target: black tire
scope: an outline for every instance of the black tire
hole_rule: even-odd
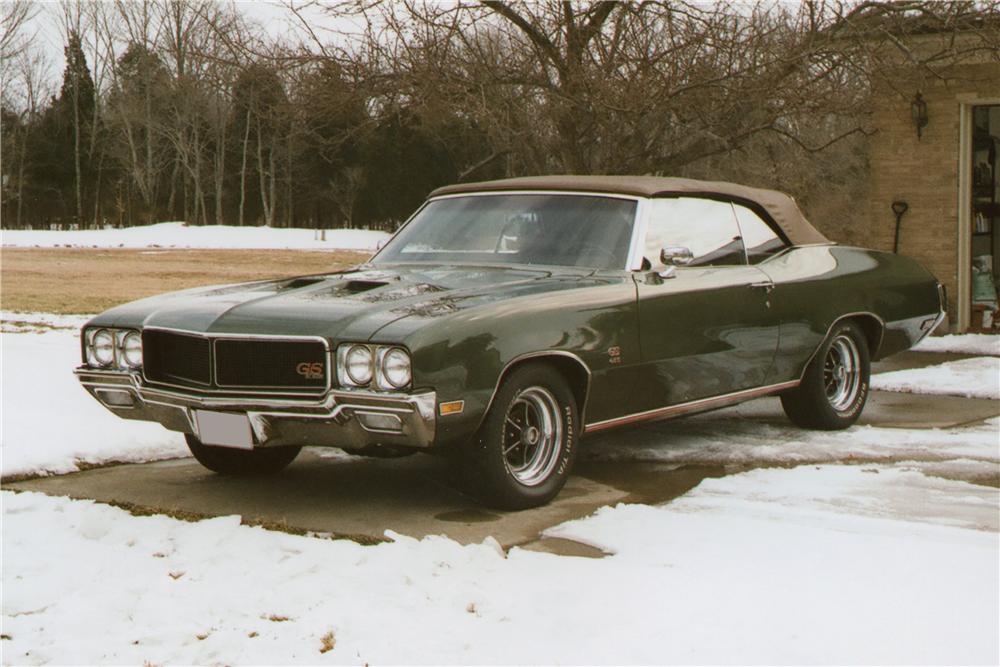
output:
[[[301,451],[301,447],[280,447],[246,450],[202,444],[194,435],[184,434],[188,447],[197,461],[207,469],[220,474],[234,476],[263,476],[277,473],[289,465]]]
[[[460,454],[462,484],[488,506],[506,510],[520,510],[540,506],[550,502],[560,491],[568,478],[576,456],[579,425],[579,413],[575,397],[563,375],[547,364],[537,363],[516,368],[501,384],[472,446],[463,448]]]
[[[835,326],[808,366],[798,388],[789,391],[781,395],[783,409],[792,422],[801,427],[823,430],[838,430],[847,428],[856,422],[863,410],[869,393],[870,369],[869,349],[865,335],[855,323],[848,321]]]

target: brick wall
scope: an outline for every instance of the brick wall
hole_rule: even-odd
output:
[[[871,181],[866,210],[862,216],[863,228],[852,235],[858,244],[885,250],[892,250],[895,219],[890,206],[894,200],[905,200],[910,208],[903,218],[900,236],[900,253],[916,258],[944,283],[953,297],[949,319],[954,323],[958,273],[958,190],[960,135],[960,102],[975,96],[994,99],[1000,96],[1000,62],[952,67],[943,79],[914,75],[901,71],[899,78],[885,81],[875,87],[872,118],[876,133],[870,140]],[[919,140],[911,116],[910,103],[918,89],[927,103],[929,121]]]

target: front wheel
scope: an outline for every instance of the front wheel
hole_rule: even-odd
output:
[[[192,454],[201,465],[216,473],[233,476],[260,476],[274,474],[288,466],[300,452],[301,447],[279,447],[248,450],[206,445],[193,435],[185,434],[187,444]]]
[[[541,363],[517,368],[503,381],[477,435],[475,446],[463,452],[463,470],[467,486],[487,504],[501,509],[518,510],[544,505],[557,495],[567,480],[576,456],[578,432],[578,409],[574,395],[563,376],[550,366]]]
[[[799,387],[782,395],[782,405],[788,417],[796,424],[803,427],[825,430],[838,430],[847,428],[855,423],[863,410],[869,393],[870,361],[867,339],[857,325],[850,321],[836,325],[807,368]]]

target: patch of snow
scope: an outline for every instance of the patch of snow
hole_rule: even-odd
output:
[[[591,460],[642,461],[699,465],[774,466],[844,462],[945,461],[960,459],[978,462],[986,472],[994,472],[1000,464],[1000,418],[993,418],[972,426],[947,429],[905,429],[855,426],[843,431],[829,432],[804,430],[791,425],[768,424],[744,419],[720,419],[713,415],[671,421],[669,425],[649,425],[631,430],[627,439],[619,436],[585,441],[581,455]]]
[[[97,464],[109,461],[139,461],[186,456],[188,452],[181,435],[166,430],[158,424],[120,419],[105,409],[82,388],[72,371],[80,363],[79,329],[42,330],[38,333],[0,333],[0,349],[3,361],[0,382],[2,417],[0,428],[0,474],[5,477],[10,475],[71,472],[82,464]]]
[[[951,395],[973,398],[1000,399],[1000,357],[977,357],[948,362],[928,367],[880,373],[871,376],[871,389],[909,393]]]
[[[992,334],[956,334],[958,335],[928,336],[912,349],[921,352],[954,353],[982,356],[990,355],[995,356],[1000,356],[1000,335]]]
[[[117,229],[66,231],[32,230],[1,230],[2,243],[4,247],[156,248],[251,249],[292,249],[325,250],[339,249],[374,250],[380,241],[388,238],[388,234],[381,231],[353,229],[337,229],[325,230],[325,240],[320,240],[321,231],[312,229],[245,226],[194,226],[179,222],[166,222],[152,225]]]
[[[976,524],[997,503],[996,490],[945,480],[921,480],[918,473],[882,468],[809,466],[759,471],[707,481],[686,496],[664,506],[621,505],[549,530],[549,534],[597,545],[615,555],[602,559],[568,558],[514,548],[505,558],[493,539],[466,547],[439,536],[416,540],[389,531],[394,542],[373,546],[284,534],[240,525],[239,516],[188,523],[163,517],[136,517],[104,504],[3,491],[3,591],[4,662],[27,664],[170,663],[199,664],[521,663],[633,664],[996,664],[1000,660],[999,535]],[[923,495],[948,510],[916,517],[913,506]]]
[[[18,333],[25,333],[32,332],[37,333],[55,329],[80,330],[87,321],[91,319],[92,315],[64,315],[35,312],[21,312],[2,310],[0,314],[0,326],[3,332]]]

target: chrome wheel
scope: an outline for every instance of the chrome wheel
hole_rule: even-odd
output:
[[[526,486],[537,486],[549,478],[558,461],[563,437],[563,420],[559,405],[552,393],[543,387],[531,386],[519,392],[508,408],[503,429],[503,457],[508,471],[518,482]]]
[[[827,399],[831,407],[838,412],[843,412],[851,406],[857,397],[861,386],[861,367],[860,354],[857,346],[852,338],[846,335],[839,335],[832,342],[826,356],[823,372],[823,380]]]

